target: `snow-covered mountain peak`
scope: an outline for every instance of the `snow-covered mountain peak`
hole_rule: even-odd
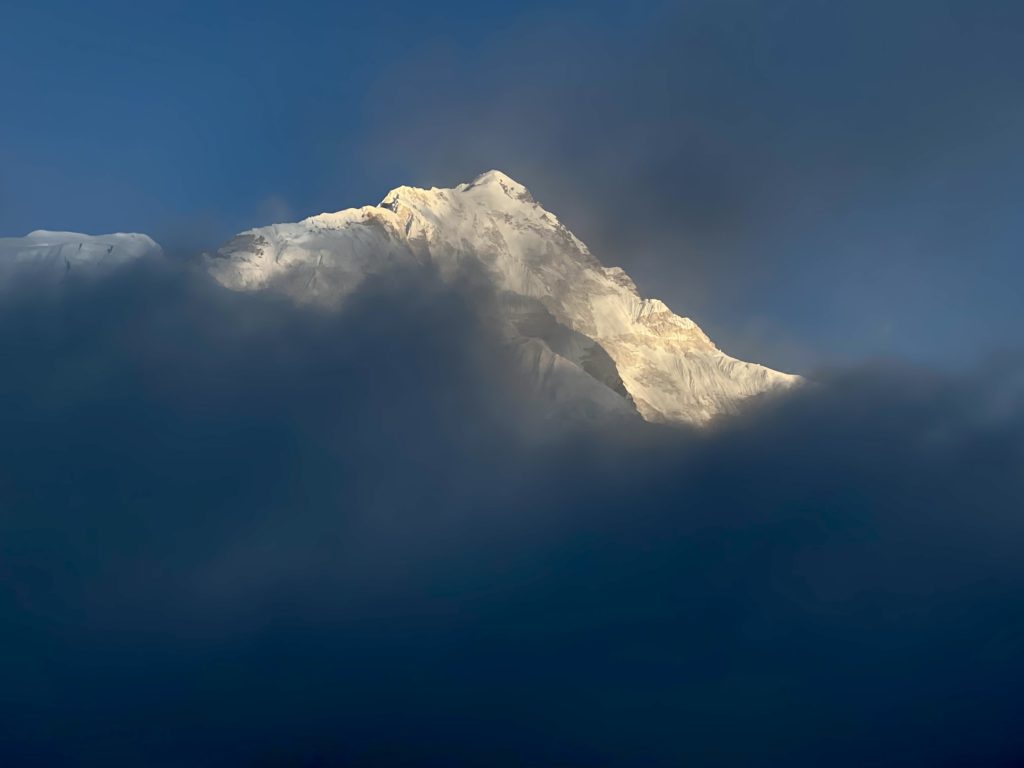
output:
[[[463,192],[468,192],[472,190],[486,190],[495,191],[500,190],[502,194],[511,199],[529,203],[533,203],[534,199],[526,187],[501,171],[497,170],[491,170],[477,176],[472,182],[458,185],[457,189]]]
[[[385,196],[380,205],[397,213],[404,207],[423,212],[425,208],[437,212],[446,208],[467,209],[484,208],[505,213],[514,213],[518,215],[554,217],[539,207],[527,188],[501,171],[491,170],[477,176],[473,181],[459,184],[452,188],[432,188],[426,189],[407,186],[402,186],[392,190]],[[538,209],[531,212],[530,208]]]
[[[460,184],[457,188],[464,190],[472,187],[481,186],[489,184],[497,184],[521,192],[526,190],[525,186],[511,178],[508,174],[496,169],[491,169],[480,174],[471,182]]]
[[[494,169],[453,188],[398,187],[387,194],[379,205],[317,215],[295,224],[279,224],[242,233],[207,260],[210,273],[226,287],[241,290],[270,289],[286,293],[297,301],[336,304],[355,291],[365,278],[400,265],[432,264],[444,278],[454,280],[468,268],[486,277],[497,299],[496,312],[539,390],[548,400],[605,414],[634,412],[649,420],[700,423],[734,408],[742,398],[799,381],[797,377],[734,359],[721,352],[692,320],[675,314],[662,300],[642,298],[632,280],[619,267],[605,267],[555,216],[536,203],[524,185]]]

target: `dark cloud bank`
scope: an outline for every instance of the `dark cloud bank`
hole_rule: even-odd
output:
[[[185,270],[146,267],[100,283],[8,287],[0,302],[2,440],[0,444],[0,763],[7,765],[743,765],[1010,765],[1024,758],[1018,695],[1024,687],[1024,519],[1024,367],[1004,356],[960,378],[884,365],[821,375],[817,384],[697,435],[655,428],[537,434],[511,369],[467,298],[416,274],[373,284],[338,315],[301,311],[271,298],[228,294]]]

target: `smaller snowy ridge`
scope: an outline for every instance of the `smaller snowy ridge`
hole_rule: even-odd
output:
[[[87,270],[107,269],[125,264],[140,258],[162,254],[160,246],[147,235],[134,233],[119,233],[93,236],[79,233],[37,230],[24,237],[0,238],[0,274],[8,275],[16,271],[20,273],[27,270],[38,273],[62,276],[73,270]]]

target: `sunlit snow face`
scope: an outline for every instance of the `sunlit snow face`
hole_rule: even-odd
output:
[[[799,378],[730,358],[715,347],[693,320],[675,315],[662,301],[642,298],[622,268],[606,268],[556,217],[539,206],[524,186],[499,171],[490,171],[451,189],[400,187],[387,194],[380,205],[318,215],[297,223],[265,227],[237,236],[206,263],[217,280],[232,289],[280,291],[299,301],[338,305],[369,276],[385,274],[391,269],[427,264],[452,283],[475,282],[488,296],[543,401],[567,405],[602,419],[638,413],[649,421],[692,424],[709,422],[716,415],[731,412],[747,397],[792,385]],[[614,370],[604,373],[606,360]]]

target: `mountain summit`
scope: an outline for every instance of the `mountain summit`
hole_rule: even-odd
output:
[[[538,204],[524,185],[493,169],[451,189],[399,187],[388,193],[380,204],[313,216],[297,223],[272,225],[243,232],[207,259],[207,270],[223,285],[234,290],[276,290],[298,301],[336,304],[356,290],[365,277],[402,265],[430,263],[449,281],[469,268],[485,276],[496,296],[496,315],[541,396],[561,409],[593,415],[639,415],[649,421],[701,424],[722,413],[733,411],[739,401],[756,394],[794,384],[799,377],[729,357],[690,319],[675,314],[660,300],[641,297],[633,281],[619,267],[605,267],[556,217]]]

